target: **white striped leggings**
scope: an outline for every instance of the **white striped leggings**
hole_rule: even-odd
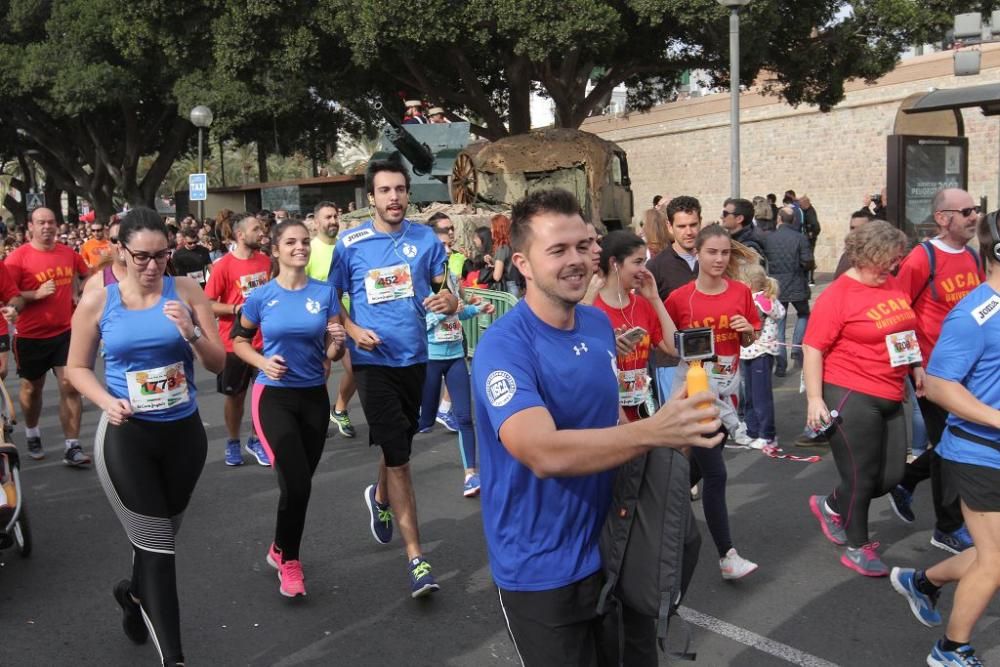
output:
[[[133,417],[121,426],[110,425],[103,415],[96,433],[95,454],[98,475],[108,499],[119,518],[133,547],[132,594],[139,599],[144,619],[163,662],[183,661],[175,564],[175,536],[187,505],[204,465],[207,449],[207,438],[198,411],[190,416],[170,422],[152,422]]]

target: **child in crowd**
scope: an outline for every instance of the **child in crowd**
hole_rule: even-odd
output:
[[[754,265],[744,268],[745,281],[749,286],[762,323],[760,337],[751,345],[741,348],[740,353],[745,391],[745,412],[746,432],[750,440],[749,446],[757,450],[777,445],[774,405],[771,378],[774,358],[778,353],[777,326],[785,314],[785,309],[778,300],[778,282],[769,277],[761,266]]]

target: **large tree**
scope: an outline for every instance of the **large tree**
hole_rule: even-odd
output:
[[[670,95],[683,73],[697,69],[706,70],[715,83],[728,84],[728,12],[714,0],[470,0],[460,3],[443,0],[317,0],[326,12],[322,17],[324,30],[350,45],[354,61],[381,95],[396,86],[410,95],[421,95],[475,121],[475,130],[489,139],[525,131],[530,127],[529,94],[535,89],[553,99],[556,126],[575,128],[604,103],[612,89],[623,82],[629,87],[629,110],[645,110]],[[891,69],[905,45],[941,35],[953,9],[972,3],[943,0],[754,0],[743,12],[741,83],[750,85],[762,71],[768,72],[768,88],[793,104],[814,103],[827,110],[842,98],[844,81],[853,78],[874,79]]]

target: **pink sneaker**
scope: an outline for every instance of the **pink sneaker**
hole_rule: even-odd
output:
[[[304,584],[304,575],[300,561],[296,560],[282,562],[278,571],[280,585],[279,590],[281,594],[287,597],[305,596],[306,592]]]
[[[272,542],[267,553],[266,558],[267,563],[276,570],[280,570],[281,558],[281,554],[274,543]]]
[[[858,548],[847,548],[841,558],[841,564],[865,576],[874,577],[889,576],[890,570],[880,558],[877,550],[880,545],[876,542],[871,542]]]
[[[839,546],[843,546],[847,544],[847,539],[841,516],[830,511],[826,504],[827,496],[810,496],[809,505],[812,513],[819,522],[824,535],[830,541]]]

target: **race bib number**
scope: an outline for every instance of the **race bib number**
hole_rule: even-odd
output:
[[[717,361],[705,362],[704,366],[708,375],[710,386],[715,393],[721,396],[734,394],[738,387],[739,376],[738,371],[738,355],[723,355],[717,357]]]
[[[436,342],[453,342],[462,340],[463,333],[460,321],[456,316],[450,316],[437,325],[434,333]]]
[[[205,271],[194,271],[187,273],[187,277],[191,278],[200,284],[204,284],[206,281]]]
[[[257,273],[240,276],[238,280],[238,286],[245,301],[254,290],[268,282],[268,276],[267,272],[259,272]]]
[[[182,361],[162,367],[125,373],[131,405],[135,412],[146,412],[170,408],[188,402],[190,398]]]
[[[369,270],[365,278],[365,286],[368,304],[376,304],[391,301],[402,298],[409,298],[414,296],[413,286],[409,264],[402,264]]]
[[[898,333],[886,335],[886,344],[889,356],[890,363],[892,367],[897,367],[922,362],[922,357],[915,331],[911,330]]]
[[[649,377],[646,369],[635,369],[633,370],[618,370],[619,396],[620,405],[625,406],[635,406],[642,405],[650,394],[649,389]]]

